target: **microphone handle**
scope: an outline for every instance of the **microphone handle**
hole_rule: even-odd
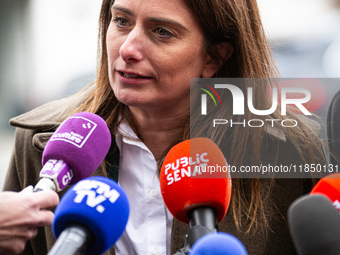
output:
[[[177,252],[174,254],[172,255],[185,255],[189,254],[190,250],[186,249],[187,248],[183,248],[181,249]]]
[[[90,231],[85,226],[78,224],[72,224],[62,231],[62,232],[55,243],[52,248],[47,255],[82,255],[86,254],[88,247],[92,240],[92,236]]]
[[[57,189],[56,185],[53,180],[49,178],[43,177],[35,186],[33,192],[44,191],[50,190],[57,191]]]
[[[216,210],[212,207],[202,206],[203,207],[198,207],[193,209],[188,212],[188,216],[189,220],[190,228],[187,235],[187,242],[190,248],[191,247],[192,247],[195,242],[201,237],[209,233],[216,232],[218,231],[217,216]]]
[[[188,212],[187,217],[189,218],[189,222],[190,228],[186,236],[184,247],[173,255],[186,255],[190,253],[191,248],[196,241],[201,237],[207,234],[212,233],[218,231],[217,216],[216,210],[214,208],[205,206],[200,206],[202,207],[197,207],[192,209]]]

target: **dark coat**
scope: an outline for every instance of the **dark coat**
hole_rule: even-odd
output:
[[[73,101],[69,98],[54,101],[33,110],[10,120],[10,124],[16,128],[16,136],[14,150],[8,171],[4,187],[4,190],[20,191],[25,187],[29,185],[35,185],[39,180],[39,173],[42,167],[41,158],[44,147],[49,138],[58,125],[65,119],[66,115],[63,109],[75,109],[83,100]],[[266,208],[266,213],[268,216],[270,229],[265,233],[260,232],[253,235],[248,235],[243,232],[237,230],[230,207],[223,221],[219,225],[219,230],[225,232],[229,233],[239,238],[246,247],[250,255],[257,255],[266,254],[270,255],[289,254],[296,254],[291,240],[289,234],[287,222],[287,210],[289,205],[297,198],[310,191],[312,187],[311,180],[301,179],[279,179],[275,179]],[[277,139],[272,135],[268,135],[269,143],[264,149],[269,158],[276,158],[276,151],[273,146],[280,140],[280,150],[277,160],[277,164],[283,164],[287,165],[294,164],[298,165],[302,163],[297,153],[291,143],[284,137]],[[24,254],[45,255],[51,248],[55,240],[49,227],[39,229],[38,235],[27,243]],[[172,230],[172,254],[183,247],[185,236],[189,228],[189,226],[174,219]],[[99,167],[93,175],[103,175],[103,170]],[[113,170],[111,176],[114,180],[118,177]],[[114,247],[113,249],[105,254],[114,254]],[[60,197],[64,194],[65,190],[60,193]]]

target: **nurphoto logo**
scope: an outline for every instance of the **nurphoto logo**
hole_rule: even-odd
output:
[[[254,98],[256,97],[256,86],[250,87],[243,86],[246,82],[242,83],[243,90],[238,86],[231,83],[223,83],[224,80],[215,79],[211,79],[210,84],[207,84],[206,79],[198,79],[203,81],[196,81],[196,88],[200,89],[203,93],[201,93],[201,116],[212,114],[216,111],[211,111],[211,107],[222,107],[229,104],[228,112],[226,109],[226,114],[230,113],[230,104],[232,104],[232,116],[243,116],[247,110],[253,114],[253,116],[270,116],[275,112],[279,112],[281,116],[286,116],[288,111],[287,109],[294,109],[294,112],[300,114],[307,116],[313,115],[305,105],[309,103],[312,97],[311,93],[308,88],[287,86],[289,87],[280,86],[278,87],[268,84],[268,89],[266,90],[267,96],[271,98],[271,106],[267,109],[257,109],[254,102]],[[219,118],[214,118],[212,121],[213,128],[219,125],[224,125],[229,123],[230,127],[238,125],[253,127],[263,127],[265,123],[274,126],[276,122],[280,123],[282,127],[294,127],[298,125],[298,120],[285,118],[281,120],[271,118],[267,119],[260,118],[244,119],[242,121],[224,118],[223,119],[219,113]],[[262,79],[257,86],[265,86]],[[208,100],[212,100],[214,104],[209,108],[209,104]],[[230,98],[225,98],[226,91]],[[219,109],[220,113],[223,109]],[[206,96],[209,95],[210,99]]]

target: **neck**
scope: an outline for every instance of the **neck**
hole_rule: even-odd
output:
[[[148,111],[144,111],[138,108],[130,107],[130,110],[136,122],[138,129],[139,134],[144,143],[154,155],[156,161],[160,160],[165,151],[179,139],[182,135],[186,124],[189,117],[189,112],[184,112],[173,114],[166,114],[165,112],[151,113]]]

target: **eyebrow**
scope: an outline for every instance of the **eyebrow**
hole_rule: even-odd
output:
[[[176,26],[182,28],[184,30],[188,30],[188,29],[178,22],[177,22],[173,20],[162,18],[151,17],[150,20],[154,22],[163,23],[164,23]]]
[[[153,22],[162,23],[164,23],[176,26],[182,28],[184,30],[188,30],[187,28],[180,23],[170,19],[154,17],[150,17],[149,20]],[[115,10],[119,10],[129,15],[134,16],[135,16],[133,11],[124,7],[117,5],[113,5],[112,8],[112,10],[117,9]]]
[[[118,5],[114,5],[110,8],[112,8],[112,10],[116,9],[124,12],[130,15],[134,16],[134,12],[129,9],[122,7]]]

